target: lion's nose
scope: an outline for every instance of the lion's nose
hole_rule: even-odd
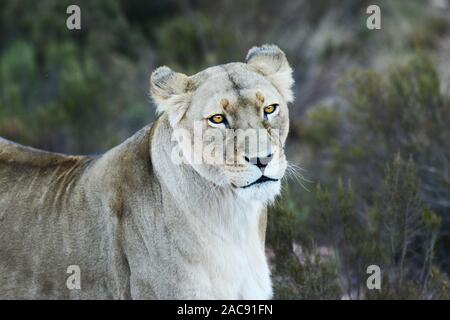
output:
[[[249,158],[246,156],[244,156],[245,160],[250,163],[257,166],[259,168],[263,171],[264,169],[272,159],[273,158],[273,154],[269,154],[268,156],[264,157],[257,157]]]

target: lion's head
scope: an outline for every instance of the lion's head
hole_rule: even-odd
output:
[[[284,176],[287,165],[284,150],[284,146],[289,128],[288,108],[287,104],[293,100],[291,88],[294,82],[291,69],[285,55],[277,46],[270,45],[252,48],[247,54],[246,63],[231,63],[209,68],[191,76],[175,72],[164,66],[155,70],[151,77],[151,94],[158,107],[158,113],[166,113],[178,147],[182,150],[183,157],[200,175],[219,186],[232,188],[237,194],[245,198],[271,201],[280,191],[280,179]]]

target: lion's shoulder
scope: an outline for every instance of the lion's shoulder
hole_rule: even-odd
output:
[[[38,167],[58,166],[64,164],[70,164],[87,161],[92,158],[87,156],[75,156],[58,153],[49,152],[26,146],[4,139],[0,137],[0,163],[20,164]]]

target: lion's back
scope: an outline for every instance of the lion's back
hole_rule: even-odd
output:
[[[57,183],[58,184],[68,183],[68,178],[75,178],[79,172],[78,168],[91,161],[91,158],[82,156],[72,156],[56,153],[49,152],[21,145],[4,139],[0,137],[0,201],[7,194],[12,192],[25,198],[31,193],[35,193],[47,186]]]
[[[37,167],[53,166],[76,161],[84,160],[89,157],[77,156],[72,156],[56,153],[49,152],[18,144],[0,137],[0,166],[11,165],[9,166],[18,165],[23,165]]]

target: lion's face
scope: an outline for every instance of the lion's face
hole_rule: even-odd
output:
[[[293,82],[290,68],[283,52],[275,46],[264,46],[250,50],[246,63],[235,63],[209,68],[191,77],[175,73],[166,67],[158,68],[152,75],[152,95],[155,100],[168,114],[170,123],[174,131],[174,139],[181,150],[184,158],[199,174],[218,185],[232,188],[243,197],[265,201],[273,200],[280,190],[280,180],[284,175],[287,165],[284,149],[284,145],[289,128],[287,103],[292,100],[291,87]]]

